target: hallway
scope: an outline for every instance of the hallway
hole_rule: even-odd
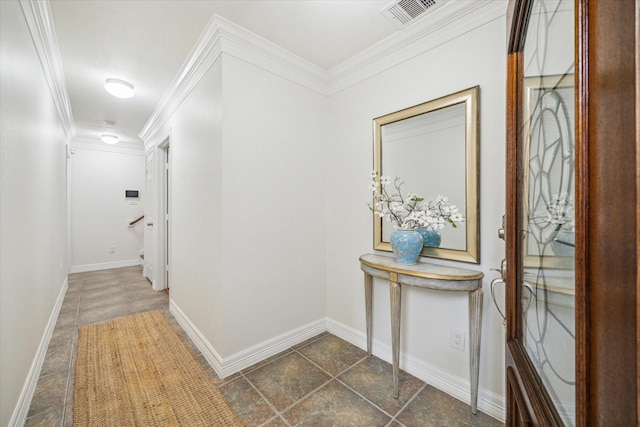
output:
[[[69,287],[61,309],[27,418],[26,426],[72,426],[74,369],[77,340],[77,329],[86,325],[153,309],[163,309],[170,322],[239,415],[248,426],[334,425],[391,426],[500,426],[499,422],[485,414],[471,415],[469,406],[401,371],[401,394],[398,401],[391,398],[391,365],[377,358],[368,361],[364,351],[328,333],[321,334],[225,379],[219,378],[169,312],[169,299],[167,293],[152,291],[148,281],[142,277],[140,267],[121,268],[69,275]]]

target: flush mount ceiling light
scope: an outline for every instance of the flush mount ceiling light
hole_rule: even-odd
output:
[[[115,135],[109,134],[103,134],[101,137],[101,139],[104,143],[109,144],[111,145],[116,144],[119,142],[119,137]]]
[[[134,86],[130,83],[123,80],[112,78],[107,78],[104,86],[107,91],[114,96],[121,98],[129,98],[133,97],[135,93]]]

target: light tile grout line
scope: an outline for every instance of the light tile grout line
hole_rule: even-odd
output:
[[[219,387],[244,379],[250,386],[275,414],[262,423],[261,426],[279,420],[287,426],[291,426],[283,414],[287,413],[293,407],[310,398],[334,380],[361,398],[365,402],[378,410],[389,418],[387,427],[395,423],[403,427],[405,426],[397,419],[428,385],[425,381],[412,396],[392,415],[343,381],[339,377],[369,358],[364,356],[334,375],[323,368],[300,351],[302,349],[330,335],[328,332],[323,332],[302,343],[296,344],[283,351],[279,356],[259,366],[240,371],[238,376],[232,380],[221,383]],[[281,411],[277,410],[274,406],[247,376],[247,375],[293,353],[295,353],[327,375],[329,379],[285,408]],[[62,407],[62,417],[58,420],[61,426],[72,420],[73,413],[67,416],[67,409],[72,405],[72,401],[67,401],[72,385],[72,374],[74,355],[77,351],[76,345],[78,338],[78,329],[83,325],[79,325],[81,300],[81,293],[76,300],[74,331],[71,345],[72,349],[66,381],[65,397]],[[80,293],[85,287],[85,278],[81,278],[81,285],[77,288]],[[117,282],[129,279],[125,278],[116,280]],[[127,296],[127,305],[130,305],[130,300]],[[135,314],[131,306],[130,308],[131,314]]]
[[[278,411],[275,407],[246,376],[241,370],[241,375],[277,415],[268,419],[263,425],[279,417],[289,426],[291,425],[283,415],[293,407],[310,397],[326,386],[332,381],[336,381],[361,398],[367,403],[377,409],[389,418],[388,426],[394,421],[401,425],[404,425],[396,420],[396,416],[400,414],[416,397],[427,385],[425,382],[394,415],[390,414],[382,408],[341,380],[338,377],[361,363],[369,357],[365,355],[361,358],[338,373],[334,375],[326,370],[302,353],[299,350],[323,338],[326,334],[319,334],[317,339],[310,341],[304,345],[296,348],[291,347],[288,352],[285,350],[282,355],[271,361],[254,369],[247,371],[246,374],[269,365],[277,360],[294,352],[330,377],[327,381],[303,396],[281,411]]]
[[[396,422],[402,426],[404,426],[404,424],[397,420],[397,417],[414,401],[417,397],[428,385],[427,383],[423,381],[424,384],[416,391],[412,397],[408,399],[408,400],[396,414],[391,420]]]
[[[71,353],[69,363],[69,368],[67,374],[67,384],[65,389],[65,393],[63,406],[62,419],[62,426],[64,426],[67,420],[66,411],[68,403],[67,399],[69,395],[69,388],[75,386],[71,382],[72,373],[72,369],[75,369],[74,362],[74,357],[77,352],[77,348],[76,345],[78,337],[77,326],[77,320],[79,315],[80,301],[79,296],[77,300],[76,313],[76,320],[74,324],[73,338],[71,344]]]
[[[290,427],[290,425],[286,420],[270,401],[253,383],[244,373],[241,373],[241,378],[245,380],[258,394],[273,411],[276,415],[275,417],[271,417],[260,425],[263,425],[273,419],[279,417],[284,419],[286,424]],[[266,366],[272,363],[272,361],[262,366]],[[274,359],[274,361],[280,359],[280,357],[276,358],[278,359]],[[250,371],[253,372],[254,370]],[[291,353],[286,353],[289,354]]]
[[[342,371],[335,375],[334,379],[341,384],[359,396],[374,407],[379,410],[384,414],[390,417],[390,422],[394,420],[397,415],[405,409],[409,402],[413,401],[417,395],[427,384],[425,382],[423,385],[417,392],[412,395],[406,404],[394,415],[389,414],[388,412],[373,402],[365,396],[352,387],[347,384],[342,380],[338,378],[340,376],[353,368],[357,365],[370,358],[366,354],[365,356],[348,367]],[[313,361],[305,356],[303,353],[298,353],[310,362],[328,374],[331,375],[331,374],[323,369]]]

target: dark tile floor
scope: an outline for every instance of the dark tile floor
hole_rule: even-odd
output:
[[[501,426],[500,422],[482,413],[472,416],[469,406],[401,371],[399,399],[392,399],[392,376],[391,365],[377,358],[368,359],[364,351],[328,333],[321,334],[225,379],[219,378],[169,312],[169,298],[165,292],[155,292],[142,274],[140,266],[70,275],[68,290],[58,318],[28,415],[25,426],[72,426],[74,367],[78,327],[144,311],[160,308],[231,404],[248,426],[419,426]]]

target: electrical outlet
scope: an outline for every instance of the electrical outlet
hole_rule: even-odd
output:
[[[112,245],[110,246],[109,247],[109,253],[113,253],[112,254],[116,252],[116,246]]]
[[[458,330],[451,330],[450,342],[450,346],[459,350],[464,351],[465,349],[465,335],[464,331]]]

